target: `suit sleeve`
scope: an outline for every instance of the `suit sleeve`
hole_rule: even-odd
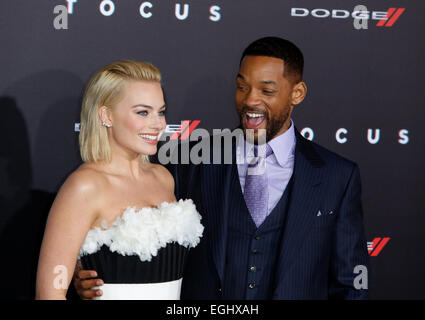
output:
[[[178,161],[172,161],[164,165],[169,171],[172,175],[174,179],[174,183],[175,187],[174,191],[176,199],[180,199],[180,189],[181,178],[180,173],[181,175],[181,170],[179,170],[179,166]],[[176,149],[172,151],[172,159],[178,159],[178,145]]]
[[[359,170],[356,164],[354,166],[343,197],[341,202],[336,229],[334,246],[332,254],[330,277],[329,296],[330,299],[368,299],[368,281],[369,259],[363,225],[363,214],[361,200],[361,186]]]

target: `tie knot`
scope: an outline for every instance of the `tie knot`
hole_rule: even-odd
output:
[[[254,156],[257,157],[266,158],[272,154],[274,152],[269,144],[263,144],[259,146],[258,145],[254,145]]]

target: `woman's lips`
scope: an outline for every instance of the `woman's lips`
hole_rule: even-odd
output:
[[[265,115],[262,113],[249,112],[245,112],[245,125],[247,129],[259,129],[263,123],[265,119]]]
[[[154,145],[156,145],[158,142],[158,134],[138,134],[139,137],[147,143]]]

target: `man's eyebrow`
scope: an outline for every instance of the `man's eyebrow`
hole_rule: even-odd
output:
[[[259,82],[262,84],[269,84],[276,85],[276,82],[272,80],[264,80]]]
[[[262,84],[266,84],[277,85],[275,81],[271,80],[264,80],[259,82]],[[244,76],[242,74],[238,73],[237,78],[238,80],[238,78],[244,80],[245,80]]]

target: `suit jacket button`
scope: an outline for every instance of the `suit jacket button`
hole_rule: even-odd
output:
[[[255,240],[260,240],[261,238],[261,237],[257,235],[257,236],[254,237]]]
[[[256,267],[254,266],[250,266],[249,269],[249,271],[253,272],[256,271]]]
[[[251,289],[255,288],[256,284],[255,286],[255,283],[251,283],[247,286]]]

